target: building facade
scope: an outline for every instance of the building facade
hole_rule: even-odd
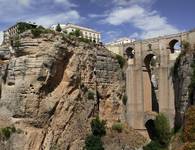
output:
[[[125,37],[118,39],[112,42],[105,44],[108,45],[120,45],[129,44],[135,41],[135,39],[132,39]]]
[[[20,33],[19,29],[22,25],[23,31],[24,31],[31,28],[35,28],[38,26],[33,23],[27,22],[29,23],[25,22],[19,22],[14,25],[8,28],[7,30],[3,31],[4,33],[4,37],[3,42],[8,42],[10,39],[11,38],[15,36]]]
[[[80,26],[69,23],[67,24],[60,24],[60,26],[62,30],[62,31],[66,31],[68,34],[77,30],[80,30],[81,34],[82,32],[82,37],[96,42],[97,43],[99,43],[101,40],[101,33],[94,30],[90,28]],[[52,24],[51,29],[55,30],[57,26],[58,25],[53,25]]]

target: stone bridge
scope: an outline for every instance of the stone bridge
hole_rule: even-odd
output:
[[[168,117],[170,121],[172,126],[173,126],[175,114],[175,107],[174,90],[173,86],[171,70],[177,57],[184,47],[189,43],[191,47],[195,46],[195,30],[192,31],[180,33],[179,34],[164,36],[156,38],[139,41],[123,46],[122,49],[126,58],[128,58],[128,67],[126,71],[126,89],[128,98],[127,105],[127,109],[126,118],[129,125],[136,129],[141,131],[145,131],[146,127],[148,121],[154,120],[156,114],[160,112],[164,113]],[[178,43],[183,43],[179,49]]]

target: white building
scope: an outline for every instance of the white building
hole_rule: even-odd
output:
[[[83,38],[85,38],[96,42],[97,43],[101,41],[101,33],[94,30],[90,28],[84,27],[83,27],[69,23],[67,24],[60,24],[60,26],[62,30],[63,31],[67,31],[68,34],[75,31],[75,30],[79,29],[81,31]],[[51,29],[55,30],[57,25],[53,25],[52,24]]]
[[[122,45],[131,43],[135,41],[135,39],[131,39],[126,37],[122,37],[124,38],[121,38],[112,42],[105,44],[108,45]]]

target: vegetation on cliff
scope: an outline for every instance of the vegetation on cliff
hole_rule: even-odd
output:
[[[123,68],[126,62],[126,61],[122,56],[118,55],[116,55],[116,59],[117,59],[119,64],[121,68]]]
[[[88,136],[87,137],[85,141],[85,146],[86,150],[104,150],[102,140],[101,142],[101,137],[106,135],[106,122],[104,120],[100,120],[99,117],[97,117],[91,121],[91,126],[92,134],[91,134]]]

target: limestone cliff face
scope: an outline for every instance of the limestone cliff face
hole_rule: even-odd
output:
[[[107,120],[108,126],[117,120],[124,122],[122,98],[125,88],[121,70],[115,56],[105,49],[103,46],[83,43],[75,39],[68,38],[60,35],[47,34],[35,39],[27,32],[22,35],[20,40],[21,44],[20,48],[9,49],[4,47],[0,48],[1,52],[1,88],[0,111],[0,127],[3,127],[14,124],[16,128],[22,130],[22,134],[15,134],[8,142],[1,145],[0,149],[19,150],[38,150],[63,149],[78,150],[83,148],[85,136],[90,132],[90,124],[91,118],[98,114],[103,119]]]
[[[176,113],[175,119],[175,124],[177,128],[182,126],[184,118],[184,115],[186,111],[188,106],[192,104],[190,104],[189,86],[191,83],[191,78],[193,73],[192,64],[194,63],[195,57],[194,52],[192,51],[188,51],[186,52],[182,52],[182,53],[177,59],[175,65],[173,69],[173,78],[175,97],[175,103],[176,109],[175,107]]]

